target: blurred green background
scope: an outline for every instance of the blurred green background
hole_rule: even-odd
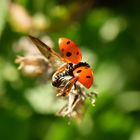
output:
[[[70,0],[16,0],[12,1],[6,0],[0,0],[0,140],[72,140],[70,139],[79,140],[89,139],[100,140],[140,140],[140,11],[139,9],[140,1],[136,0],[125,1],[117,0],[113,1],[109,0]],[[57,42],[59,37],[66,37],[75,41],[80,47],[83,53],[83,61],[88,61],[94,70],[95,80],[95,89],[99,92],[95,107],[88,103],[86,112],[81,123],[79,124],[75,121],[70,121],[70,125],[68,119],[60,117],[54,115],[60,102],[58,101],[55,103],[53,99],[55,95],[50,84],[39,84],[37,78],[32,78],[24,76],[21,72],[17,70],[17,66],[14,61],[17,55],[21,54],[24,55],[23,52],[18,51],[19,42],[25,43],[22,39],[29,33],[36,36],[48,36],[52,41],[56,50],[58,50],[58,46]]]

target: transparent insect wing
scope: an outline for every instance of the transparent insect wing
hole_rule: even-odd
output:
[[[59,38],[59,44],[60,50],[62,54],[62,56],[66,62],[75,64],[79,63],[82,59],[82,54],[80,50],[76,44],[71,40],[66,38]]]
[[[70,79],[69,78],[69,82],[68,80],[66,84],[65,84],[64,88],[62,88],[58,94],[59,96],[62,95],[60,96],[65,96],[69,95],[70,92],[73,86],[77,79],[74,77]]]
[[[77,77],[77,80],[83,85],[87,88],[89,89],[92,85],[93,84],[94,76],[93,78],[93,73],[92,69],[84,66],[82,66],[77,68],[73,71],[74,77]]]
[[[29,35],[29,37],[39,50],[48,60],[51,65],[56,69],[64,65],[65,65],[65,63],[63,59],[62,60],[61,56],[59,56],[59,54],[55,52],[52,48],[49,47],[44,43],[40,40],[34,37]]]

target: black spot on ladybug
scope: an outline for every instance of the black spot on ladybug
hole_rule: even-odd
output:
[[[61,49],[62,52],[64,52],[64,49]]]
[[[70,44],[70,41],[67,41],[66,43],[67,45]]]
[[[66,55],[68,57],[69,57],[73,54],[71,52],[67,52]]]
[[[76,55],[79,55],[79,52],[76,52]]]
[[[79,73],[83,70],[78,70],[77,73]]]
[[[91,76],[86,76],[86,78],[91,78]]]

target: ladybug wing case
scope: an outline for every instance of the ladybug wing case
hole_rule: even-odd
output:
[[[92,85],[93,84],[94,76],[93,78],[93,73],[92,69],[84,66],[83,66],[76,68],[73,72],[74,77],[77,77],[77,80],[83,85],[87,88],[89,89]]]
[[[71,40],[66,38],[59,38],[59,47],[62,54],[62,56],[67,63],[71,63],[76,64],[80,62],[82,58],[82,54],[80,50],[76,44]]]

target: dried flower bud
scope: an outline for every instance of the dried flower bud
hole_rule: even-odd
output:
[[[18,56],[15,61],[18,65],[19,63],[19,65],[18,69],[22,71],[25,75],[30,76],[39,76],[43,74],[47,71],[48,71],[49,67],[48,63],[43,58],[39,57],[29,56],[31,57],[26,57]]]

